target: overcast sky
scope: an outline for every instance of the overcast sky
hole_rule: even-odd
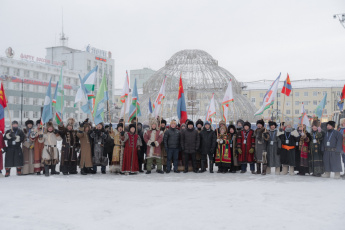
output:
[[[345,0],[270,0],[239,0],[235,1],[197,0],[150,1],[144,0],[132,1],[76,0],[53,1],[49,0],[1,0],[0,7],[1,18],[0,55],[5,56],[4,50],[11,45],[18,59],[21,52],[44,58],[46,47],[58,45],[58,38],[61,31],[61,14],[63,7],[64,17],[64,30],[69,39],[69,47],[84,50],[87,44],[100,49],[111,51],[115,60],[115,88],[122,88],[126,70],[148,67],[158,71],[174,53],[184,49],[200,49],[207,52],[240,81],[249,81],[261,79],[275,79],[281,71],[285,79],[287,71],[292,80],[310,78],[345,79],[345,30],[333,16],[337,13],[345,13]]]

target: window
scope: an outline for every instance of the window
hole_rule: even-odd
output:
[[[313,100],[313,105],[317,105],[317,100]]]
[[[297,96],[299,96],[299,92],[295,92],[295,96],[299,97]]]
[[[243,96],[247,97],[247,94],[243,94]]]
[[[323,96],[326,95],[327,91],[323,91]]]
[[[291,105],[290,102],[286,102],[286,106],[290,106]]]
[[[9,67],[4,67],[4,74],[8,75],[9,73]]]
[[[20,69],[14,69],[14,75],[16,76],[20,76]]]
[[[68,77],[67,76],[66,83],[69,84],[70,84],[71,79]]]
[[[309,113],[308,109],[305,109],[305,113],[308,114]]]
[[[263,98],[264,94],[262,93],[260,93],[260,98]]]
[[[251,100],[251,102],[255,103],[256,102],[256,98],[252,97]]]
[[[14,90],[20,90],[20,83],[14,83]]]
[[[19,111],[13,111],[13,117],[15,118],[19,118]]]
[[[39,86],[37,85],[33,85],[33,92],[39,92]]]
[[[38,118],[38,112],[36,111],[34,112],[33,113],[33,118]]]
[[[282,105],[281,104],[280,100],[279,102],[278,100],[278,106]]]
[[[24,77],[29,78],[30,76],[30,71],[28,70],[24,70]]]
[[[304,92],[304,96],[308,96],[308,92]]]
[[[29,118],[29,112],[28,111],[24,111],[23,116],[25,118]]]
[[[33,78],[35,79],[39,79],[39,73],[37,72],[33,72]]]
[[[48,77],[46,73],[43,73],[42,76],[42,80],[47,81]]]
[[[304,105],[308,105],[309,103],[309,101],[304,101],[304,103],[303,101]]]
[[[38,100],[39,99],[35,98],[33,100],[33,105],[38,105]]]
[[[299,110],[297,108],[295,111],[295,114],[299,114]]]
[[[295,105],[298,106],[300,104],[299,101],[295,101]]]
[[[16,104],[20,104],[20,98],[15,96],[13,98],[13,103]]]
[[[24,90],[26,91],[30,91],[30,87],[31,88],[29,84],[24,84]]]
[[[281,95],[281,93],[278,93],[277,95],[278,99]]]
[[[317,91],[313,91],[313,96],[317,96]]]
[[[286,114],[290,114],[290,110],[286,110]]]

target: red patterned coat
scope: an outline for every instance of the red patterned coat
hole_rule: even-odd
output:
[[[254,132],[251,128],[249,131],[242,130],[238,132],[237,137],[237,150],[240,149],[242,150],[242,153],[238,153],[238,161],[241,163],[251,163],[255,161],[254,157],[255,155],[253,151],[253,153],[249,153],[249,151],[251,148],[255,149],[255,141]]]

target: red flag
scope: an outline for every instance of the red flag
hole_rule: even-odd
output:
[[[184,92],[182,81],[182,77],[180,75],[179,89],[178,96],[177,111],[177,115],[180,120],[180,124],[185,123],[185,122],[187,119],[187,114],[185,101]]]
[[[3,134],[5,130],[5,123],[4,110],[7,106],[7,100],[3,86],[3,83],[1,83],[0,94],[0,130]]]
[[[292,88],[290,79],[288,73],[287,76],[285,83],[284,81],[284,85],[282,89],[281,93],[287,95],[285,96],[289,96],[291,92]]]

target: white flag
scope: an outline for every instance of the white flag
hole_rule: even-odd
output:
[[[163,82],[161,86],[160,90],[156,99],[153,106],[154,107],[154,111],[153,112],[155,118],[156,116],[156,118],[161,115],[160,114],[162,109],[162,101],[164,100],[165,96],[165,86],[166,78],[167,78],[165,75],[165,79],[164,77]]]
[[[212,119],[216,114],[215,104],[214,97],[214,93],[213,93],[211,98],[209,107],[208,108],[206,117],[206,121],[210,121],[208,122],[212,123]]]
[[[126,113],[130,113],[129,112],[130,103],[128,98],[129,96],[129,80],[128,73],[126,70],[126,78],[123,89],[120,99],[122,106],[120,114],[121,119]]]
[[[223,113],[223,120],[226,121],[227,121],[228,114],[229,108],[231,102],[234,102],[233,94],[232,89],[232,83],[231,78],[227,88],[224,96],[223,99],[222,104],[221,102]]]
[[[303,124],[307,126],[305,127],[310,127],[310,123],[308,117],[304,108],[304,105],[302,101],[301,113],[301,117],[302,115],[301,120],[301,121],[302,126]]]

